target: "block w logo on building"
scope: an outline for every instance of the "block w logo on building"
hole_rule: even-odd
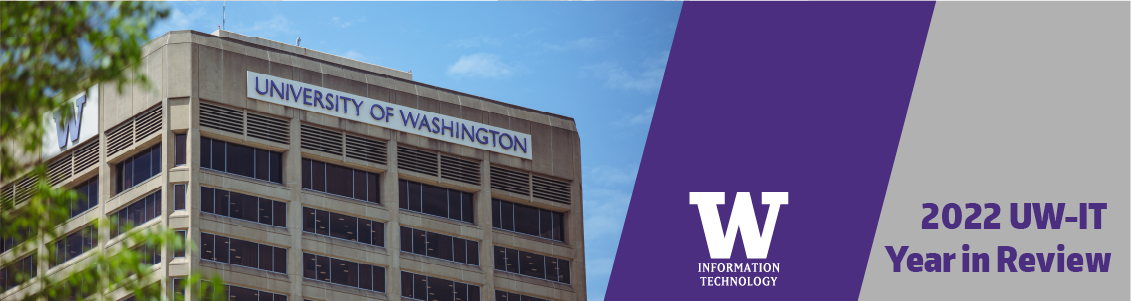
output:
[[[84,110],[87,96],[83,95],[76,99],[73,104],[74,108],[73,114],[69,120],[63,120],[61,111],[54,114],[57,130],[58,146],[60,149],[65,148],[68,144],[68,136],[70,137],[70,141],[78,141],[80,134],[83,108]]]
[[[780,206],[788,204],[788,192],[762,192],[762,205],[770,205],[764,231],[760,231],[756,216],[749,192],[737,192],[726,233],[722,227],[717,205],[725,204],[725,192],[690,192],[690,204],[698,206],[699,212],[710,254],[712,259],[729,259],[737,236],[742,235],[746,254],[748,259],[765,259],[771,242]]]

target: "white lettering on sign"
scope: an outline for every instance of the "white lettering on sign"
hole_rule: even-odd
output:
[[[247,97],[308,111],[312,111],[414,134],[484,150],[496,152],[532,160],[532,137],[527,134],[436,113],[428,112],[334,90],[268,75],[260,74],[248,71],[247,76]]]

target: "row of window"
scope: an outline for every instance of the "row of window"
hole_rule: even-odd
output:
[[[22,284],[35,277],[37,272],[36,260],[34,254],[23,257],[15,261],[10,265],[0,269],[0,288],[4,291]]]
[[[229,173],[276,183],[282,183],[282,157],[280,152],[264,150],[202,137],[200,146],[201,166],[203,168]]]
[[[563,213],[546,210],[535,207],[518,204],[511,202],[494,199],[492,201],[492,223],[495,228],[526,234],[559,241],[564,241]]]
[[[56,250],[55,259],[51,266],[53,267],[73,259],[94,248],[97,243],[97,233],[93,226],[87,226],[78,230],[55,242],[55,246]]]
[[[495,293],[495,300],[498,301],[549,301],[546,299],[538,298],[530,296],[513,293],[504,291],[496,290]]]
[[[79,195],[79,199],[70,204],[70,217],[75,217],[98,205],[98,178],[96,177],[77,185],[79,186],[73,188]]]
[[[287,295],[279,294],[231,285],[224,285],[226,294],[225,298],[217,301],[287,301]],[[184,284],[177,284],[184,281],[180,279],[174,279],[174,290],[182,296],[176,296],[183,300],[183,291],[185,290]],[[200,300],[205,301],[213,301],[212,294],[210,291],[204,293]]]
[[[385,239],[384,236],[384,223],[331,212],[305,207],[303,209],[303,231],[316,234],[324,235],[347,240],[383,247]]]
[[[342,196],[372,203],[380,203],[380,189],[379,174],[308,159],[302,159],[302,188]]]
[[[529,252],[506,248],[498,246],[494,246],[494,262],[496,270],[504,271],[569,284],[571,283],[570,266],[570,261],[565,259],[561,259]]]
[[[381,292],[385,292],[385,267],[360,263],[307,253],[303,253],[303,277],[309,279],[328,282],[343,285]]]
[[[135,186],[156,175],[160,174],[161,162],[161,145],[158,144],[152,147],[126,159],[115,166],[116,171],[115,194],[119,193]]]
[[[399,208],[403,209],[471,223],[474,223],[473,193],[439,187],[401,179],[398,183],[399,193]]]
[[[286,202],[272,200],[221,189],[201,186],[201,212],[210,213],[267,225],[282,227],[286,227]]]
[[[287,249],[216,235],[201,232],[201,246],[203,259],[223,263],[235,264],[253,268],[287,274]]]
[[[0,253],[6,252],[9,250],[33,237],[33,232],[34,228],[29,226],[25,226],[23,227],[17,227],[15,230],[16,233],[12,236],[0,237]]]
[[[401,273],[401,296],[406,298],[429,301],[480,301],[480,287],[475,285],[458,282],[441,278],[432,277],[403,271]]]
[[[401,251],[466,264],[479,265],[479,242],[412,228],[401,226]]]
[[[111,237],[116,237],[121,234],[136,226],[141,225],[162,215],[162,205],[163,201],[160,189],[151,194],[142,198],[110,215],[112,221],[116,221],[117,225],[111,229]]]
[[[144,245],[132,249],[140,255],[140,262],[152,266],[161,263],[161,252],[159,248]]]

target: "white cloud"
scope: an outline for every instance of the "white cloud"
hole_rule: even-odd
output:
[[[648,108],[643,112],[630,118],[629,123],[633,125],[640,124],[649,124],[652,119],[654,112],[655,107],[653,106]]]
[[[331,20],[334,26],[342,28],[345,28],[349,27],[355,23],[362,22],[366,21],[364,19],[344,20],[338,17],[332,17]]]
[[[194,29],[193,27],[197,22],[199,20],[207,14],[207,10],[203,7],[198,7],[191,12],[186,14],[185,12],[175,7],[166,21],[160,23],[155,26],[153,32],[156,35],[160,35],[170,31]]]
[[[649,58],[642,62],[637,70],[630,70],[625,68],[614,62],[608,62],[585,66],[582,69],[586,75],[605,80],[605,86],[611,88],[631,90],[636,90],[642,92],[654,92],[658,90],[662,81],[669,53],[667,50],[655,57]]]
[[[585,50],[598,48],[603,44],[603,40],[595,37],[585,37],[559,44],[544,43],[543,47],[549,50],[558,51],[581,50]]]
[[[484,46],[498,46],[503,43],[498,39],[490,37],[485,37],[481,36],[465,39],[457,40],[452,42],[447,45],[448,47],[467,48],[477,47]]]
[[[296,31],[291,28],[291,22],[285,17],[281,15],[276,15],[270,19],[256,22],[250,27],[243,24],[239,24],[231,27],[231,31],[250,36],[268,38],[280,41],[286,43],[290,42],[292,38],[297,38]]]
[[[447,74],[455,76],[462,76],[492,78],[505,77],[510,75],[515,72],[515,68],[501,61],[498,55],[486,53],[478,53],[474,54],[461,56],[459,60],[449,67]]]
[[[366,57],[366,56],[354,50],[350,50],[340,56],[351,59],[360,61],[364,61]]]

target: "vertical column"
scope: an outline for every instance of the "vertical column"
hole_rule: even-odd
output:
[[[201,249],[191,247],[198,244],[200,237],[199,227],[201,223],[201,201],[199,196],[196,192],[200,192],[201,172],[200,162],[201,158],[200,146],[202,141],[199,129],[199,117],[200,99],[193,95],[190,99],[190,125],[187,135],[187,164],[190,169],[190,177],[189,182],[186,186],[186,210],[189,214],[189,227],[186,232],[188,246],[186,254],[189,264],[189,274],[202,272],[200,261],[203,256]],[[194,295],[191,289],[185,295],[186,300],[193,300],[200,297]],[[203,281],[207,281],[211,275],[202,275]],[[185,286],[192,287],[187,282]]]
[[[289,151],[284,154],[284,171],[285,185],[293,192],[288,203],[287,222],[287,229],[291,237],[291,241],[288,250],[288,276],[291,283],[289,300],[302,300],[303,279],[302,273],[302,177],[300,139],[301,120],[296,116],[303,113],[296,110],[285,109],[295,115],[290,120],[289,130],[290,135]]]
[[[385,173],[382,184],[382,203],[389,212],[389,220],[385,228],[387,238],[385,244],[389,257],[389,265],[386,271],[386,293],[391,301],[401,300],[400,253],[399,192],[398,186],[399,175],[397,165],[397,149],[399,134],[394,131],[385,130],[392,133],[387,144],[387,165],[388,169]]]
[[[481,290],[481,300],[488,301],[493,301],[495,297],[494,290],[493,236],[492,213],[492,201],[490,183],[490,154],[484,150],[484,159],[481,163],[480,171],[481,179],[481,189],[476,198],[477,207],[476,220],[476,224],[483,229],[482,240],[480,244],[480,265],[484,274],[484,284]]]

